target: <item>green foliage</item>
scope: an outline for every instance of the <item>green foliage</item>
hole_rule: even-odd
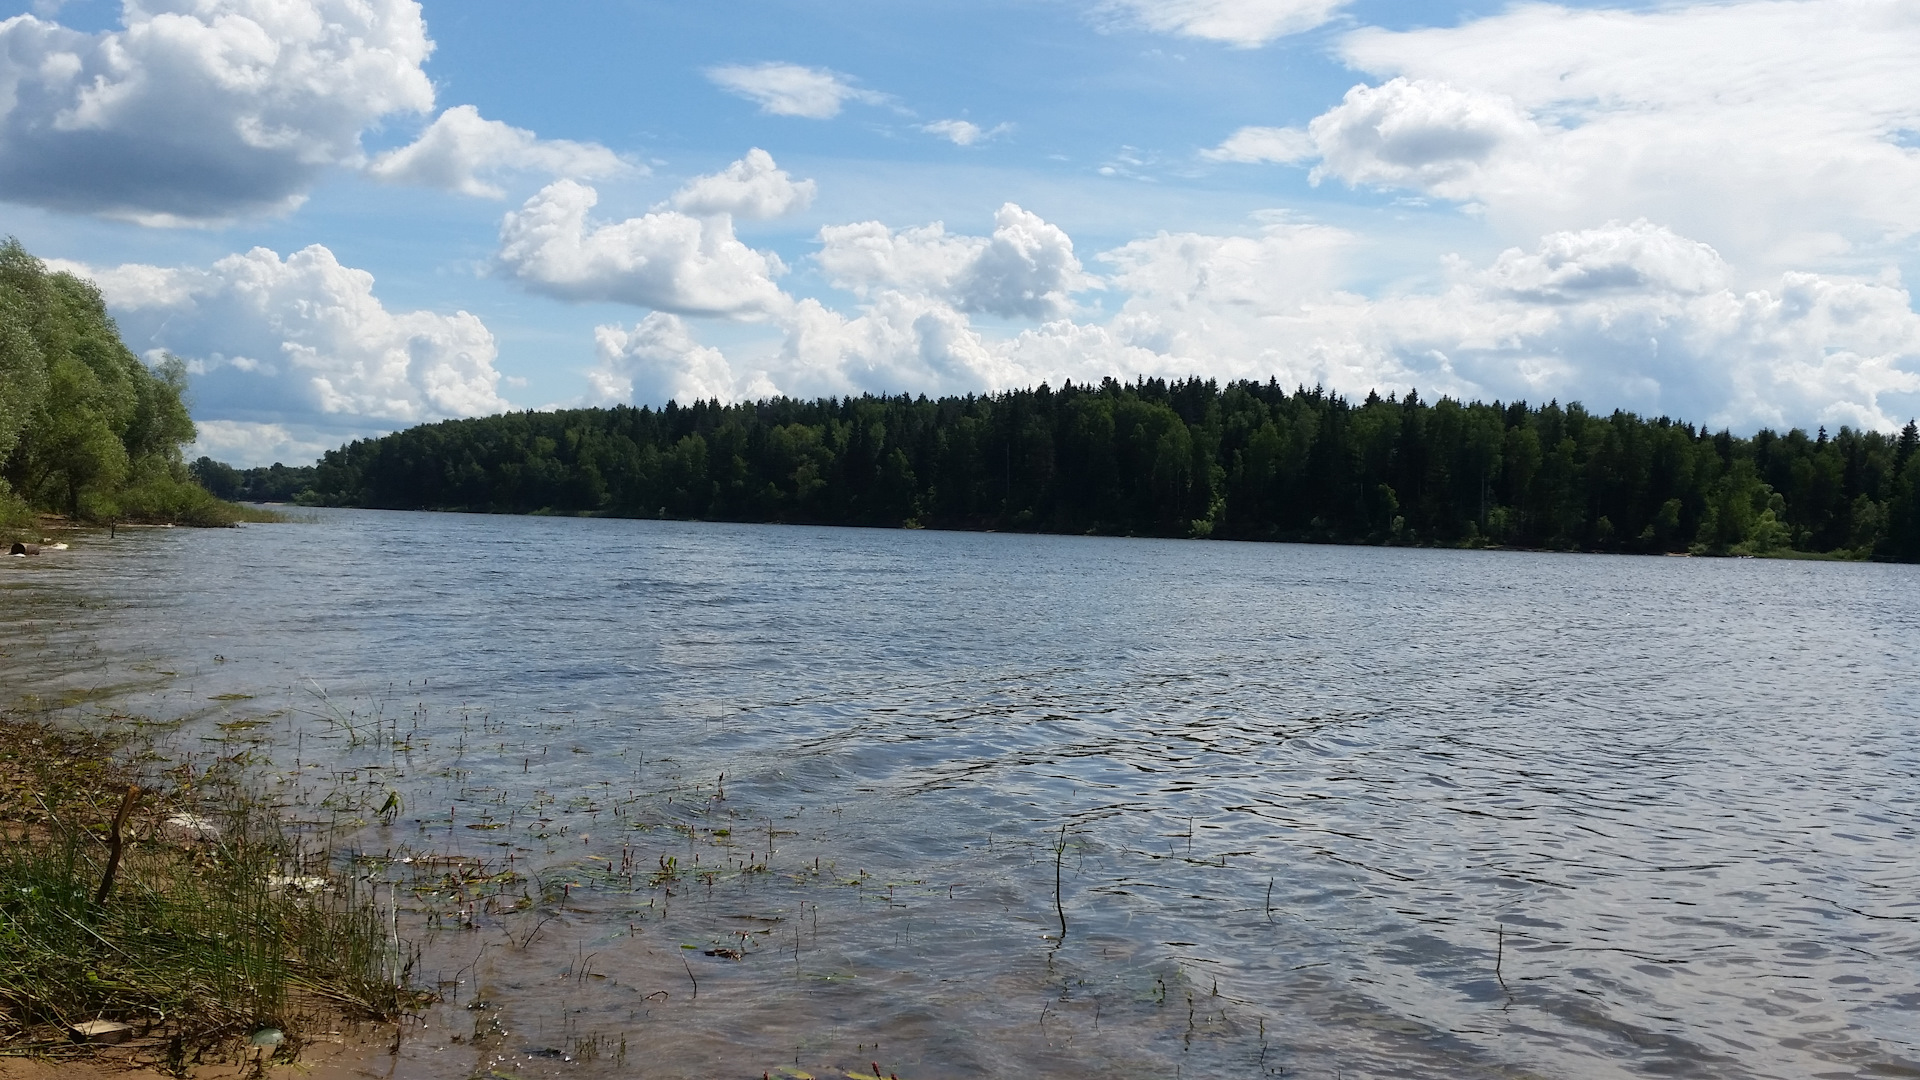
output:
[[[52,273],[12,239],[0,247],[0,528],[18,530],[30,523],[32,510],[59,513],[84,520],[165,521],[193,524],[232,524],[232,513],[191,480],[180,460],[180,446],[195,436],[184,400],[185,368],[176,358],[149,368],[124,345],[96,287],[67,273]]]
[[[219,499],[261,503],[285,503],[298,501],[313,486],[316,470],[314,466],[292,467],[279,463],[269,466],[241,470],[203,456],[187,467],[194,480]]]
[[[1913,429],[1900,439],[1874,432],[1713,434],[1667,418],[1590,414],[1578,404],[1477,403],[1372,395],[1359,404],[1322,390],[1196,380],[1079,385],[940,399],[893,397],[531,412],[427,425],[330,451],[314,471],[305,501],[350,506],[1273,540],[1723,554],[1832,553],[1920,559],[1920,471]]]

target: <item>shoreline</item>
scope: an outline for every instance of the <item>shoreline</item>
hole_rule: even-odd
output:
[[[386,1075],[376,1064],[383,1046],[397,1044],[411,992],[402,981],[383,986],[367,958],[389,946],[364,897],[304,872],[306,863],[280,815],[247,792],[243,772],[173,761],[111,723],[135,719],[108,715],[101,731],[0,710],[0,940],[12,956],[0,956],[0,1080],[88,1080],[100,1076],[256,1077],[287,1066],[338,1078]],[[108,1030],[92,1040],[78,1026],[81,1020],[105,1021]],[[61,938],[68,923],[84,933]]]

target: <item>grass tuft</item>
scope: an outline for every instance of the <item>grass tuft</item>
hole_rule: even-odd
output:
[[[0,1043],[16,1048],[57,1045],[74,1024],[101,1019],[130,1024],[138,1037],[164,1047],[165,1063],[180,1071],[204,1055],[270,1027],[286,1033],[283,1056],[298,1052],[302,1032],[345,1019],[391,1019],[419,1003],[409,984],[415,954],[398,940],[375,898],[349,874],[330,881],[266,807],[230,786],[200,787],[194,799],[148,793],[131,830],[109,895],[97,901],[111,850],[106,837],[125,786],[119,767],[102,758],[108,740],[0,719],[0,848]]]

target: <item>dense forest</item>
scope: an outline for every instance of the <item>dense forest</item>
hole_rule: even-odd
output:
[[[1487,404],[1374,395],[1357,402],[1320,390],[1194,380],[1076,385],[934,400],[900,397],[530,412],[431,424],[332,450],[315,468],[301,500],[343,506],[1353,543],[1523,547],[1624,552],[1836,556],[1920,561],[1920,433],[1761,431],[1751,439],[1621,412],[1601,416],[1572,405]],[[225,477],[236,494],[273,479],[256,470]],[[201,475],[217,485],[219,465],[204,461]],[[281,486],[306,480],[285,469]]]
[[[151,368],[125,346],[96,286],[66,273],[52,273],[12,239],[0,246],[0,537],[33,531],[36,513],[51,513],[82,521],[232,524],[238,509],[220,502],[194,481],[181,459],[181,446],[195,437],[184,398],[185,370],[176,359]]]

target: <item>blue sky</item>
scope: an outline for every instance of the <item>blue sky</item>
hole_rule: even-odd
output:
[[[1920,266],[1920,148],[1920,12],[1895,0],[1553,5],[1367,3],[1332,0],[1003,0],[999,2],[524,3],[513,0],[46,0],[0,5],[0,220],[39,256],[97,280],[136,350],[188,359],[203,450],[237,463],[303,460],[350,437],[499,408],[867,392],[967,392],[1075,378],[1200,375],[1489,398],[1568,399],[1731,426],[1895,426],[1920,409],[1920,328],[1906,283]]]

